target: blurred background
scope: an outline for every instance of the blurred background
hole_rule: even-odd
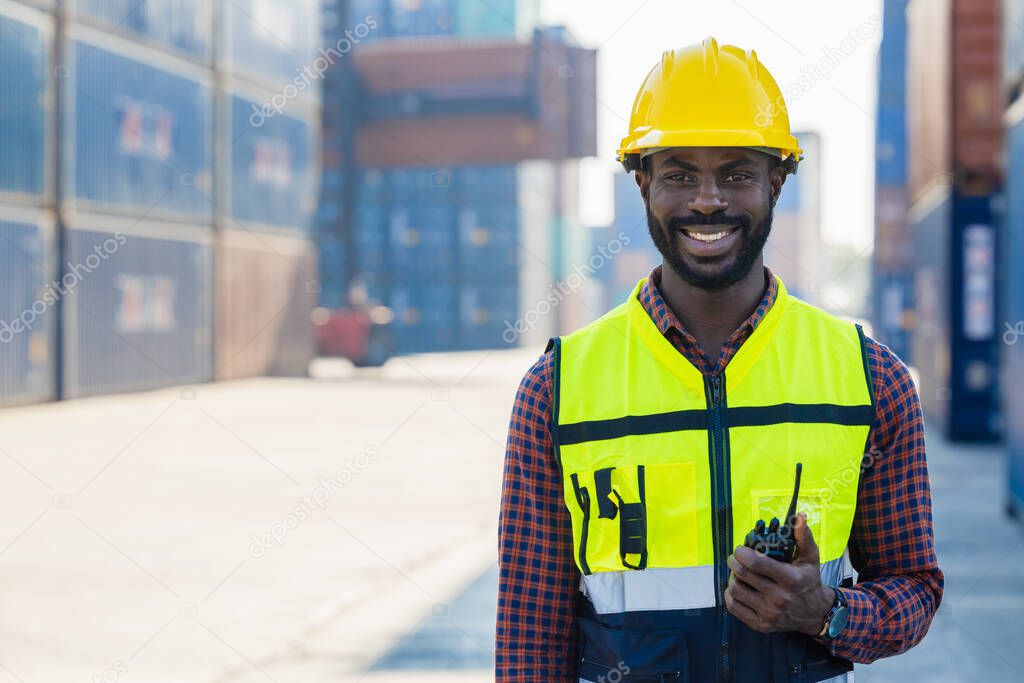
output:
[[[857,681],[1024,680],[1017,646],[1024,609],[1024,392],[1024,173],[1024,0],[873,0],[865,3],[636,1],[611,4],[560,0],[0,0],[0,496],[0,681],[481,681],[492,680],[498,503],[506,427],[516,385],[550,337],[579,327],[621,302],[660,259],[649,238],[639,191],[613,159],[638,87],[662,51],[706,37],[755,49],[781,85],[806,159],[783,189],[765,259],[799,297],[860,323],[912,366],[926,414],[937,545],[947,593],[925,642],[906,655],[858,668]]]

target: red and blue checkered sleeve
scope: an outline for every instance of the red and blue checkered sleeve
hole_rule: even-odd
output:
[[[578,569],[573,559],[571,521],[563,498],[561,476],[552,442],[550,428],[553,379],[553,355],[549,352],[544,354],[523,377],[514,400],[507,440],[498,529],[499,581],[496,627],[495,670],[497,683],[568,683],[576,681],[575,660],[577,635],[574,620],[574,599],[580,580]]]
[[[829,645],[834,655],[862,664],[904,652],[918,643],[925,636],[943,595],[944,578],[935,556],[930,490],[926,460],[924,426],[920,399],[906,365],[884,345],[868,338],[867,353],[876,401],[876,422],[870,434],[862,471],[850,546],[850,558],[859,575],[853,588],[841,589],[848,603],[850,619],[845,630]]]

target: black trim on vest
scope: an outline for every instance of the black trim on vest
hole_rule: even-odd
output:
[[[583,514],[581,535],[579,553],[579,562],[584,574],[590,574],[591,572],[586,558],[588,530],[590,519],[590,500],[589,493],[586,487],[580,487],[577,473],[572,473],[571,478],[577,502],[582,510]]]
[[[762,426],[785,423],[806,423],[829,424],[848,426],[871,426],[874,414],[873,408],[868,405],[849,406],[832,404],[801,404],[786,403],[769,406],[745,407],[733,407],[728,409],[729,427]]]
[[[871,406],[873,414],[876,407],[876,400],[868,356],[867,349],[867,341],[865,332],[860,324],[855,324],[859,338],[863,367],[867,384],[867,387],[871,402]]]
[[[565,445],[615,438],[631,435],[641,435],[690,430],[705,430],[707,426],[707,415],[705,409],[694,409],[654,414],[597,420],[560,425],[561,443]]]
[[[567,445],[634,435],[642,435],[691,430],[706,430],[708,426],[707,409],[695,409],[653,414],[596,420],[560,425],[560,444]],[[850,406],[831,404],[801,404],[786,403],[767,406],[730,407],[726,410],[729,427],[763,426],[772,424],[795,423],[834,424],[845,426],[872,426],[874,419],[874,407],[868,405]]]
[[[596,494],[599,512],[598,518],[614,519],[618,509],[616,504],[609,498],[613,491],[611,480],[611,474],[615,467],[605,467],[594,472]]]
[[[561,428],[559,424],[560,388],[561,342],[561,338],[556,336],[549,339],[545,348],[545,353],[552,352],[553,363],[551,419],[549,429],[560,473],[564,480],[564,472],[562,472],[561,443]]]

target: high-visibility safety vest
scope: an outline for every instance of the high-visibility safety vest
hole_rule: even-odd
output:
[[[582,574],[576,609],[580,638],[577,658],[579,681],[819,681],[844,677],[853,665],[832,655],[813,639],[800,633],[759,634],[726,612],[723,597],[729,575],[726,559],[759,519],[784,518],[793,490],[796,463],[803,463],[798,511],[804,511],[820,551],[822,580],[832,585],[851,585],[853,573],[847,552],[867,438],[875,416],[863,330],[789,295],[779,279],[777,299],[722,373],[705,378],[660,332],[636,297],[644,281],[638,282],[628,300],[592,323],[547,343],[555,358],[552,432],[563,477],[565,503],[571,515],[575,561]]]

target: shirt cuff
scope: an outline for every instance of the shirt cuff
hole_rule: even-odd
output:
[[[853,654],[863,643],[868,641],[875,626],[875,611],[874,602],[870,596],[861,591],[849,588],[836,587],[843,597],[847,604],[848,614],[848,621],[842,632],[834,639],[815,637],[815,640],[828,649],[832,655],[846,659],[852,659]]]

